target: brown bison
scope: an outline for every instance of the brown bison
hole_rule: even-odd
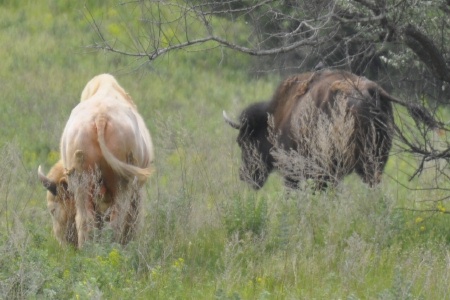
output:
[[[108,74],[102,74],[93,78],[83,90],[80,103],[73,109],[62,135],[60,147],[61,160],[53,166],[48,175],[44,175],[40,166],[38,172],[40,180],[47,189],[47,205],[52,216],[54,233],[61,244],[69,243],[81,248],[87,240],[92,230],[103,226],[104,221],[110,221],[115,234],[116,241],[126,244],[133,235],[138,218],[141,198],[140,191],[151,172],[151,166],[153,159],[153,147],[149,132],[132,99],[118,83],[114,77]]]
[[[240,170],[240,177],[257,189],[262,188],[272,170],[278,170],[284,178],[286,185],[295,188],[306,179],[313,179],[318,189],[326,187],[329,183],[334,184],[347,175],[354,171],[371,187],[379,183],[391,149],[394,127],[392,102],[407,106],[412,116],[424,122],[432,123],[432,117],[421,107],[408,105],[390,95],[374,82],[345,71],[324,70],[289,77],[280,84],[270,101],[252,104],[241,113],[239,121],[235,122],[223,113],[226,122],[234,128],[239,130],[237,140],[242,152],[242,166]]]

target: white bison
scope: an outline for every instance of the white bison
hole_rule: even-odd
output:
[[[102,228],[104,221],[110,221],[114,230],[115,240],[121,243],[127,243],[134,233],[139,214],[141,198],[141,188],[149,176],[154,155],[150,134],[132,99],[118,83],[114,77],[108,74],[101,74],[89,81],[82,93],[80,103],[73,109],[62,136],[60,145],[61,159],[45,177],[39,166],[38,174],[41,181],[47,189],[47,204],[52,216],[54,233],[61,244],[70,243],[80,248],[88,239],[93,228]]]

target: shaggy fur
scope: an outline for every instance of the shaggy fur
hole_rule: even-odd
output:
[[[280,84],[270,101],[257,103],[249,106],[242,112],[239,121],[239,133],[237,141],[242,150],[242,164],[240,177],[257,189],[261,188],[273,170],[279,170],[288,186],[297,187],[300,181],[309,178],[316,180],[319,189],[325,187],[329,182],[336,183],[344,176],[354,171],[370,186],[376,185],[380,181],[382,172],[387,161],[392,142],[394,120],[393,119],[391,102],[397,101],[374,82],[344,71],[325,70],[317,72],[297,75],[289,77]],[[300,157],[304,160],[300,163],[296,163],[292,160]]]

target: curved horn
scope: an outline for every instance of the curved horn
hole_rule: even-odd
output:
[[[41,182],[45,188],[49,191],[55,196],[57,195],[57,187],[56,183],[49,179],[42,171],[42,169],[40,165],[38,168],[38,177]]]
[[[223,112],[223,116],[225,120],[225,122],[231,126],[231,127],[239,130],[241,126],[241,124],[234,121],[230,119],[224,110]]]

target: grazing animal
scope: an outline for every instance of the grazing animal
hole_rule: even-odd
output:
[[[316,184],[316,189],[321,189],[330,184],[335,184],[345,176],[354,171],[371,187],[379,183],[391,149],[394,130],[394,121],[392,107],[392,102],[407,106],[413,117],[432,126],[434,121],[425,109],[416,105],[409,105],[390,95],[375,82],[348,72],[336,70],[321,70],[292,76],[283,81],[278,87],[270,101],[252,104],[243,110],[238,121],[233,121],[223,112],[224,120],[234,128],[239,130],[237,141],[242,151],[242,164],[239,177],[256,189],[262,188],[272,170],[279,170],[287,186],[295,188],[305,179],[313,179]]]
[[[80,103],[73,109],[62,135],[60,146],[61,160],[57,162],[46,177],[39,166],[38,173],[39,179],[47,189],[47,204],[52,216],[54,234],[62,244],[70,243],[79,248],[88,240],[91,232],[95,228],[101,229],[105,221],[110,221],[117,242],[127,243],[134,234],[139,214],[141,198],[141,188],[151,173],[151,168],[154,155],[150,134],[133,101],[112,75],[102,73],[89,81],[82,93]]]
[[[76,246],[78,243],[78,238],[76,229],[75,218],[76,213],[74,197],[69,192],[67,179],[62,161],[60,160],[54,165],[46,176],[42,172],[41,166],[38,170],[39,177],[44,186],[47,188],[47,207],[52,217],[53,229],[56,238],[62,243],[68,243]]]

